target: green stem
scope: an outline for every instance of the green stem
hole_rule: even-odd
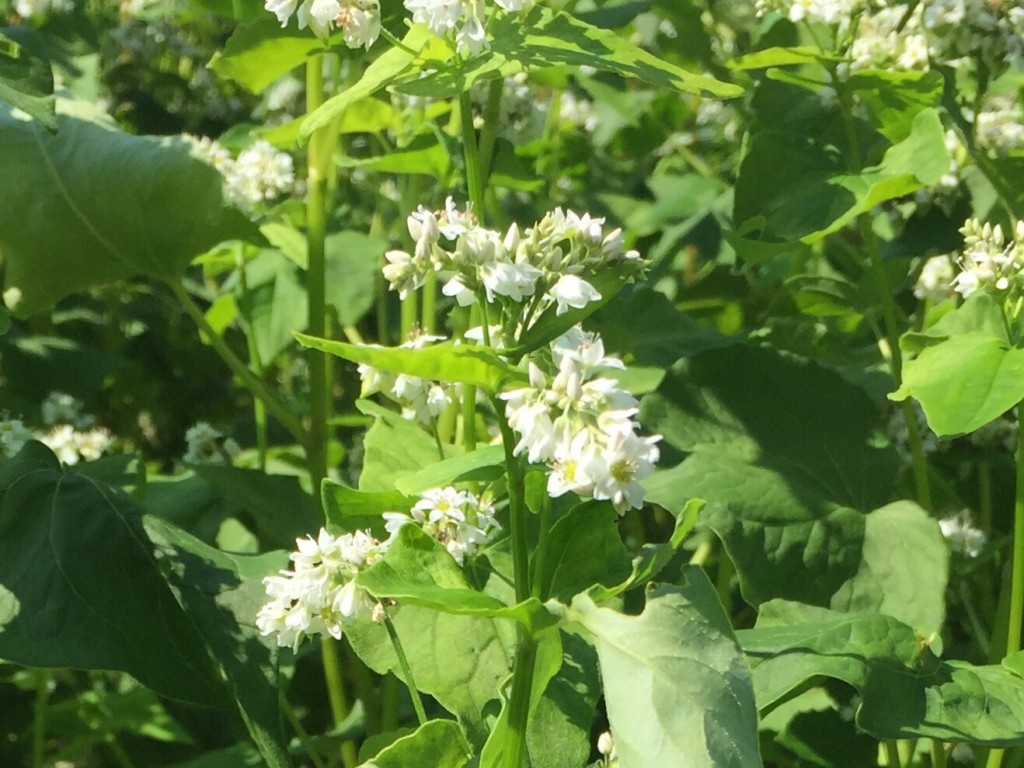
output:
[[[45,761],[46,731],[47,711],[50,692],[51,673],[47,670],[37,669],[35,673],[36,692],[33,727],[33,768],[43,768]]]
[[[536,661],[536,643],[521,625],[518,625],[518,643],[514,667],[514,672],[509,704],[509,726],[511,738],[504,768],[522,768],[525,756],[526,732],[529,716],[529,709],[534,669]]]
[[[427,722],[425,711],[401,642],[391,618],[385,607],[384,612],[384,623],[393,647],[415,710],[418,722],[421,726]]]
[[[508,477],[509,511],[515,593],[517,602],[522,602],[530,597],[531,589],[529,582],[529,552],[526,534],[525,482],[522,465],[519,458],[514,455],[514,449],[517,443],[515,436],[504,415],[503,402],[495,397],[493,401],[501,434]]]
[[[401,302],[400,309],[400,319],[401,341],[403,343],[410,339],[417,326],[418,305],[417,294],[412,292]]]
[[[322,661],[333,723],[338,727],[348,716],[350,711],[342,680],[340,658],[338,650],[338,643],[331,636],[323,636],[321,640]],[[358,762],[354,741],[346,740],[341,747],[342,760],[346,768],[353,768]]]
[[[388,675],[381,680],[380,707],[381,711],[380,724],[380,729],[382,733],[396,730],[398,726],[398,713],[399,695],[401,683],[394,675]]]
[[[236,251],[242,295],[243,317],[246,326],[245,330],[250,366],[256,376],[263,380],[264,368],[256,340],[251,311],[251,297],[244,255],[244,244],[238,242]],[[261,471],[265,471],[267,463],[268,441],[267,416],[266,407],[260,398],[253,398],[253,410],[256,432],[258,467]]]
[[[325,189],[327,176],[332,163],[332,149],[328,144],[329,132],[322,129],[310,136],[307,159],[307,281],[308,310],[307,333],[323,339],[326,333],[326,268],[325,249],[327,218]],[[309,435],[306,452],[313,494],[320,517],[324,517],[320,489],[327,472],[326,448],[329,387],[328,383],[326,358],[323,352],[311,349],[306,352],[310,372]],[[323,54],[316,54],[308,61],[306,67],[306,100],[307,114],[314,111],[323,103]]]
[[[307,445],[310,438],[300,421],[249,368],[230,348],[207,321],[204,314],[187,293],[180,283],[168,280],[168,285],[186,313],[193,320],[209,343],[236,376],[240,378],[253,396],[263,401],[269,411],[293,436],[302,445]]]
[[[902,765],[899,753],[897,740],[887,740],[883,742],[884,751],[886,756],[886,761],[888,768],[901,768]]]
[[[436,294],[437,272],[431,271],[426,275],[422,291],[421,326],[425,333],[432,335],[434,334],[437,326],[436,319]]]
[[[484,191],[482,170],[475,129],[473,123],[472,105],[469,92],[464,90],[460,96],[460,119],[467,179],[468,194],[474,212],[480,224],[484,224]]]
[[[300,719],[289,702],[284,692],[284,688],[279,688],[279,706],[295,732],[307,755],[316,768],[326,768],[325,764],[313,747],[308,733],[302,724]]]
[[[498,134],[501,102],[504,89],[504,79],[496,78],[490,82],[484,113],[484,124],[481,134],[479,150],[482,183],[485,189],[493,166],[494,151]]]
[[[944,743],[934,738],[931,743],[932,768],[946,768],[947,764],[947,755]]]
[[[1020,650],[1022,625],[1024,621],[1024,429],[1018,429],[1018,441],[1016,457],[1016,478],[1014,510],[1012,564],[1010,605],[1006,639],[1006,654],[1010,655]],[[1018,424],[1024,424],[1024,402],[1018,406]]]

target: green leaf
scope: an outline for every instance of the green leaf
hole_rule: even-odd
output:
[[[504,448],[500,445],[482,447],[470,452],[434,463],[413,474],[402,478],[395,483],[397,489],[407,495],[418,494],[430,489],[437,488],[468,481],[491,481],[504,474]]]
[[[840,60],[839,57],[825,53],[818,46],[803,46],[801,47],[772,47],[750,53],[736,59],[729,64],[731,68],[743,71],[812,63],[827,63]]]
[[[52,135],[36,123],[16,118],[10,107],[0,104],[0,227],[0,249],[5,257],[4,300],[16,315],[29,315],[48,308],[65,296],[86,288],[139,275],[176,281],[194,257],[222,240],[249,236],[253,228],[239,212],[224,205],[221,175],[211,166],[193,156],[192,143],[179,138],[143,138],[121,133],[105,115],[85,103],[58,101],[58,132]]]
[[[380,751],[369,761],[364,764],[368,768],[421,768],[426,765],[435,768],[460,768],[468,762],[471,752],[465,736],[458,724],[450,720],[432,720],[422,725],[414,732],[398,739]]]
[[[349,106],[375,93],[396,80],[399,76],[412,70],[414,61],[419,60],[419,52],[435,52],[445,49],[424,24],[413,25],[402,41],[404,47],[392,47],[368,66],[360,80],[326,101],[305,119],[300,129],[300,142],[306,142],[315,131],[342,116]],[[405,49],[418,51],[416,56]]]
[[[515,619],[532,631],[538,631],[554,624],[558,620],[534,597],[515,606],[509,606],[496,598],[470,588],[459,566],[443,546],[416,526],[410,524],[402,527],[382,559],[356,576],[356,583],[376,597],[393,599],[402,604],[416,605],[452,614]]]
[[[907,624],[924,636],[940,634],[945,616],[945,597],[948,574],[949,548],[935,520],[922,508],[910,501],[898,501],[867,514],[861,560],[856,574],[833,595],[830,607],[849,613],[875,612],[891,616]]]
[[[257,556],[228,554],[208,546],[167,522],[148,515],[144,520],[146,530],[156,545],[157,556],[179,601],[203,636],[211,652],[222,667],[245,724],[268,765],[274,768],[285,768],[291,765],[283,729],[278,694],[281,683],[277,671],[278,649],[272,638],[262,637],[252,622],[267,597],[261,578],[288,566],[288,555],[282,551]]]
[[[694,496],[707,501],[706,523],[720,537],[737,569],[744,598],[755,604],[779,596],[824,605],[857,572],[862,556],[866,512],[888,502],[897,466],[894,451],[873,446],[872,428],[878,413],[864,392],[821,366],[764,349],[735,346],[701,353],[672,367],[656,394],[644,397],[641,406],[641,423],[690,456],[675,468],[657,472],[645,481],[649,499],[669,509],[679,509]]]
[[[264,14],[261,18],[239,24],[224,45],[223,50],[215,53],[207,66],[222,77],[230,79],[254,93],[260,93],[279,78],[302,64],[313,55],[325,51],[324,43],[307,30],[301,31],[291,27],[283,27],[268,14]]]
[[[413,474],[437,462],[439,458],[438,449],[433,439],[416,424],[405,419],[400,414],[363,399],[355,403],[360,412],[375,417],[374,422],[363,439],[364,453],[363,467],[359,480],[359,491],[386,492],[394,491],[398,482],[405,476]]]
[[[750,661],[758,702],[767,708],[825,676],[841,680],[858,689],[863,700],[857,714],[857,725],[878,739],[929,738],[1004,747],[1024,744],[1024,687],[1017,676],[1001,666],[973,666],[961,661],[941,661],[930,652],[926,639],[892,617],[870,614],[850,615],[781,600],[762,605],[756,627],[736,633]]]
[[[15,459],[0,463],[0,657],[27,666],[122,670],[164,696],[210,706],[223,706],[227,699],[201,636],[175,599],[162,574],[136,503],[123,493],[77,474],[66,471],[43,445],[31,442]]]
[[[421,174],[431,176],[437,179],[446,179],[450,171],[451,159],[445,146],[439,143],[436,137],[431,134],[419,137],[408,145],[399,149],[392,149],[381,155],[365,158],[340,157],[337,163],[340,168],[357,168],[384,173],[405,174]]]
[[[408,512],[416,500],[396,491],[369,492],[353,489],[325,478],[321,487],[321,493],[328,529],[334,533],[351,532],[357,529],[371,529],[378,538],[384,537],[384,521],[381,514],[388,511]]]
[[[526,374],[510,366],[489,347],[441,343],[418,349],[353,344],[317,338],[297,333],[294,335],[302,345],[360,364],[367,364],[380,370],[415,376],[436,381],[457,382],[475,385],[492,392],[497,392],[506,381],[526,381]]]
[[[262,364],[268,365],[293,342],[293,331],[306,328],[307,314],[307,299],[301,275],[295,265],[280,252],[266,249],[245,264],[247,287],[243,291],[240,281],[231,281],[236,293],[236,302],[245,317],[251,322],[250,331],[254,339]]]
[[[934,71],[924,72],[876,70],[860,70],[850,74],[846,81],[847,87],[856,92],[858,101],[866,106],[872,118],[872,122],[878,129],[880,133],[894,143],[902,141],[909,136],[913,128],[913,122],[918,113],[925,109],[939,107],[943,90],[943,79],[940,73]]]
[[[925,349],[914,359],[905,363],[902,386],[889,397],[894,400],[902,400],[912,396],[920,402],[932,430],[940,437],[970,433],[998,417],[1024,399],[1024,349],[1012,347],[1004,340],[984,331],[961,334]]]
[[[638,767],[691,766],[761,766],[757,729],[757,711],[749,672],[712,586],[698,567],[685,571],[686,587],[663,586],[649,593],[644,611],[638,616],[627,616],[608,608],[599,608],[584,594],[575,599],[567,617],[578,622],[592,638],[598,652],[606,705],[618,755],[624,764]]]
[[[326,242],[326,301],[337,311],[338,321],[342,326],[355,324],[364,317],[374,303],[374,287],[387,245],[386,241],[358,232],[349,230],[328,235]]]
[[[52,132],[57,129],[53,76],[50,62],[43,56],[38,42],[27,36],[28,29],[8,29],[0,30],[0,100],[23,112]]]
[[[979,291],[969,296],[961,305],[947,312],[933,325],[920,332],[907,331],[900,339],[900,349],[909,357],[916,355],[928,347],[937,345],[952,337],[974,332],[983,333],[1003,341],[1009,346],[1011,342],[1008,332],[1008,321],[1001,301],[987,292]]]
[[[194,466],[193,470],[222,495],[237,512],[251,519],[254,530],[265,548],[293,550],[296,539],[316,532],[320,526],[312,497],[303,490],[296,476],[270,475],[258,470],[230,466],[207,464]]]
[[[610,587],[624,581],[630,575],[630,559],[619,535],[617,525],[618,515],[610,505],[599,503],[585,503],[577,505],[552,526],[546,537],[546,549],[535,554],[535,578],[538,582],[542,599],[553,598],[568,604],[575,595],[595,585]]]

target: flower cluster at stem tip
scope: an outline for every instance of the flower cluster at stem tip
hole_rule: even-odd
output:
[[[1015,228],[1015,239],[1006,239],[1000,226],[982,225],[977,219],[969,219],[960,230],[964,237],[964,247],[957,262],[961,270],[953,279],[951,287],[965,299],[978,290],[992,290],[1002,293],[1021,288],[1021,276],[1024,271],[1024,221],[1018,222]]]
[[[341,30],[346,45],[351,48],[370,48],[381,34],[381,16],[379,0],[282,0],[265,0],[265,9],[276,16],[282,26],[286,26],[292,15],[296,16],[299,29],[310,28],[317,37],[326,39],[335,27]],[[405,7],[412,15],[412,22],[425,24],[432,32],[442,37],[453,37],[458,51],[475,55],[489,47],[485,31],[486,7],[484,0],[404,0]],[[494,0],[496,6],[505,12],[519,12],[529,10],[534,0]]]
[[[383,512],[388,539],[379,542],[369,531],[357,531],[336,536],[322,528],[316,536],[296,540],[296,551],[290,555],[292,568],[264,578],[263,582],[269,599],[261,608],[255,624],[263,635],[275,635],[278,646],[296,649],[306,637],[326,634],[340,640],[345,625],[367,616],[377,619],[378,603],[354,581],[356,574],[379,561],[404,526],[412,524],[442,544],[460,566],[498,527],[489,497],[450,487],[425,491],[408,513]]]

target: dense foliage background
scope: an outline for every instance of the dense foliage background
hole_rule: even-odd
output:
[[[1024,459],[1017,424],[1024,388],[1024,114],[1024,5],[1011,0],[698,2],[694,0],[380,0],[267,0],[0,0],[0,387],[0,766],[517,766],[1019,766],[1024,764]],[[537,446],[551,424],[517,409],[546,396],[556,410],[603,386],[610,394],[572,429],[654,435],[619,473]],[[267,609],[298,571],[333,564],[351,602],[296,623],[302,599]],[[470,518],[446,529],[431,488],[457,488]]]

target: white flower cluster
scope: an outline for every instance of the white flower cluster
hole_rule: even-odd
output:
[[[412,13],[412,22],[425,24],[432,32],[442,37],[454,36],[457,51],[476,55],[489,47],[485,31],[486,6],[483,0],[404,0],[405,8]],[[505,12],[520,12],[527,11],[533,6],[533,0],[494,0],[495,4]]]
[[[278,646],[296,649],[307,636],[326,634],[341,639],[344,624],[372,611],[375,603],[370,596],[352,581],[360,570],[373,564],[383,553],[385,547],[367,532],[360,531],[335,537],[323,528],[315,540],[311,537],[297,540],[297,551],[289,555],[294,567],[264,578],[263,582],[270,600],[262,606],[256,618],[256,626],[264,636],[275,634]]]
[[[362,382],[361,389],[361,397],[367,397],[378,392],[384,394],[401,406],[403,417],[421,424],[428,425],[442,413],[452,401],[454,386],[431,381],[419,377],[382,371],[367,364],[362,364],[357,367]],[[441,341],[444,337],[421,334],[402,344],[400,348],[421,349],[430,342]]]
[[[100,458],[107,450],[113,442],[112,437],[108,431],[102,428],[83,431],[76,430],[73,424],[62,424],[54,427],[48,433],[37,436],[40,441],[49,447],[63,464],[72,466],[83,460],[90,461]]]
[[[95,424],[95,418],[90,415],[83,414],[83,403],[68,393],[53,391],[48,394],[41,405],[41,413],[43,421],[46,425],[51,426],[58,424],[70,424],[80,429],[87,429]]]
[[[942,535],[948,541],[953,552],[975,558],[980,554],[987,542],[987,536],[985,532],[975,527],[969,510],[965,509],[954,515],[946,517],[939,521],[939,525]]]
[[[340,640],[346,623],[374,612],[376,604],[371,596],[356,585],[354,578],[362,570],[371,566],[383,556],[403,526],[415,525],[442,544],[460,566],[497,527],[490,498],[448,487],[425,491],[409,513],[387,512],[383,514],[390,537],[381,543],[366,530],[335,537],[323,528],[315,540],[311,537],[297,540],[297,551],[291,554],[292,568],[264,578],[263,582],[269,599],[256,616],[256,625],[264,636],[275,634],[278,646],[296,649],[306,637],[325,633]]]
[[[410,514],[395,512],[385,512],[386,529],[394,537],[404,525],[416,525],[433,538],[440,542],[461,566],[464,562],[465,556],[474,554],[478,546],[486,541],[492,531],[499,527],[494,517],[494,509],[489,498],[451,487],[445,487],[426,491],[412,508]]]
[[[927,70],[929,65],[929,50],[928,39],[918,13],[907,19],[906,5],[893,5],[862,16],[857,23],[856,36],[850,48],[850,68],[855,70],[882,67],[889,69],[910,70]]]
[[[601,768],[618,768],[619,762],[616,749],[612,735],[609,730],[600,734],[597,741],[597,749],[601,757],[598,764]]]
[[[4,418],[0,420],[0,458],[10,458],[17,454],[30,441],[34,439],[33,433],[24,424],[20,419]]]
[[[185,463],[196,464],[230,464],[240,452],[240,447],[233,439],[227,438],[219,431],[206,422],[198,422],[187,430],[185,436],[187,449],[182,459]]]
[[[863,5],[863,0],[758,0],[754,8],[759,16],[772,11],[777,11],[785,15],[793,22],[805,21],[812,22],[817,21],[832,25],[836,25],[848,21],[853,14]]]
[[[951,285],[955,276],[955,269],[953,263],[948,255],[933,256],[926,260],[922,268],[913,290],[915,296],[919,299],[928,301],[934,304],[938,304],[950,298],[952,294]]]
[[[922,23],[928,34],[929,46],[933,56],[945,62],[955,62],[962,59],[983,61],[993,75],[999,75],[1008,65],[1019,67],[1024,61],[1024,8],[1019,0],[1006,0],[1000,3],[989,0],[930,0],[919,5]]]
[[[15,12],[21,17],[25,19],[43,15],[49,13],[66,13],[72,11],[74,8],[73,0],[16,0],[14,7]]]
[[[612,379],[600,377],[601,369],[625,367],[618,359],[605,356],[603,341],[595,334],[588,334],[577,327],[555,341],[552,347],[552,359],[558,370],[550,379],[534,362],[529,363],[530,386],[503,393],[509,425],[521,437],[515,449],[516,454],[526,453],[530,463],[548,463],[552,465],[547,488],[551,496],[558,497],[569,491],[585,497],[611,501],[620,514],[631,508],[642,508],[644,491],[639,481],[651,474],[659,457],[658,436],[642,437],[636,434],[638,425],[633,419],[638,409],[639,402]]]
[[[1018,222],[1016,228],[1016,240],[1006,240],[1000,226],[982,225],[977,219],[969,219],[960,230],[964,237],[965,246],[958,260],[960,271],[953,280],[953,289],[965,299],[979,289],[992,289],[1003,292],[1017,286],[1018,279],[1024,266],[1024,222]]]
[[[482,294],[489,304],[499,300],[514,304],[530,303],[533,317],[554,303],[559,314],[601,299],[601,294],[584,278],[611,268],[630,278],[642,271],[643,264],[638,252],[625,249],[621,229],[604,232],[604,219],[556,209],[522,234],[515,223],[504,234],[478,226],[472,213],[459,211],[449,196],[444,211],[434,213],[422,207],[408,217],[408,230],[416,244],[413,254],[398,250],[388,252],[383,272],[392,290],[397,290],[402,298],[421,286],[430,271],[455,273],[441,289],[444,294],[455,298],[460,306],[470,306]],[[441,238],[454,242],[454,248],[442,247]]]
[[[265,9],[276,16],[282,27],[286,26],[291,16],[296,15],[299,29],[310,28],[318,38],[327,39],[334,27],[341,28],[346,45],[350,48],[362,47],[369,49],[379,36],[381,27],[379,0],[301,0],[273,0],[265,0]]]
[[[205,137],[196,140],[196,145],[203,157],[220,172],[224,178],[226,195],[239,207],[248,211],[261,204],[272,201],[291,191],[295,183],[294,163],[290,155],[279,151],[266,141],[258,140],[241,152],[236,159],[217,141]]]
[[[1017,98],[1005,95],[998,95],[989,98],[977,115],[975,121],[977,144],[986,149],[1000,154],[1024,148],[1024,116]]]

